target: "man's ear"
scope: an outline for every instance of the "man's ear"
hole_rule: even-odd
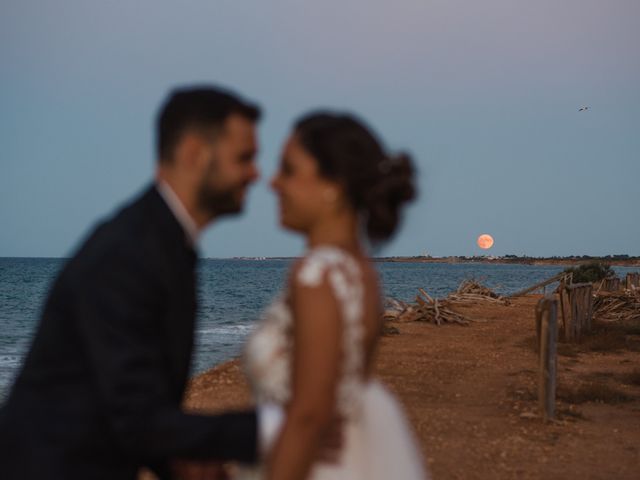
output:
[[[199,169],[199,167],[203,162],[203,155],[206,155],[206,146],[204,141],[201,136],[195,132],[185,132],[182,137],[176,148],[175,155],[175,160],[180,166],[189,170]]]

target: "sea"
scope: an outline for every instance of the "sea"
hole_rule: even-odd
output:
[[[255,326],[261,312],[281,289],[293,259],[201,259],[198,269],[198,300],[199,304],[194,354],[192,361],[192,374],[196,374],[239,355],[246,337]],[[37,326],[40,313],[54,279],[67,260],[59,258],[0,258],[0,402],[5,397],[21,365]],[[551,277],[565,268],[561,266],[470,263],[423,263],[377,262],[376,266],[380,275],[385,295],[405,301],[413,301],[420,286],[432,296],[443,297],[455,290],[463,280],[473,278],[502,294],[509,294]],[[622,276],[637,268],[614,267],[615,271]]]

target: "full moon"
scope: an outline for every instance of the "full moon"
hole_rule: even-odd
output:
[[[493,246],[494,242],[494,240],[492,236],[488,234],[481,234],[477,239],[477,245],[482,249],[489,249]]]

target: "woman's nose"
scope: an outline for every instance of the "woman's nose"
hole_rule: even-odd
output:
[[[278,177],[279,176],[275,175],[270,179],[269,185],[270,184],[271,189],[275,191],[278,191]]]

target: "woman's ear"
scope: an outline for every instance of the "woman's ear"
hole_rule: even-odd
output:
[[[323,200],[329,203],[333,203],[337,201],[339,194],[337,188],[328,186],[323,190],[322,195]]]

